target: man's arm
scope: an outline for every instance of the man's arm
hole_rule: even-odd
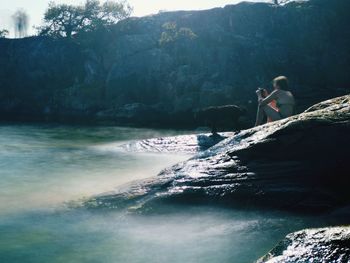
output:
[[[277,99],[277,96],[278,90],[275,90],[265,98],[262,98],[262,96],[258,96],[259,105],[262,106],[264,106],[268,104],[272,101]]]

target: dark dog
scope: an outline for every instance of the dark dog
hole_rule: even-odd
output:
[[[199,125],[205,125],[210,127],[213,135],[217,135],[217,129],[218,125],[227,126],[231,124],[237,130],[239,130],[239,121],[238,121],[240,117],[246,114],[246,110],[239,107],[235,105],[225,105],[223,106],[214,106],[198,110],[195,114],[194,117]]]

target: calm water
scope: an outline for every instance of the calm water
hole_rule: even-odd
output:
[[[264,254],[280,239],[289,232],[300,229],[312,223],[312,219],[303,218],[277,213],[235,211],[212,207],[174,207],[171,212],[148,215],[127,214],[116,211],[86,211],[82,209],[69,209],[65,204],[69,202],[112,190],[116,187],[131,181],[156,175],[160,170],[190,157],[182,154],[154,154],[125,152],[118,150],[118,146],[131,140],[184,133],[178,131],[109,127],[89,127],[0,125],[0,262],[132,262],[219,262],[251,262]]]

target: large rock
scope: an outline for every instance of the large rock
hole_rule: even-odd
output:
[[[176,202],[180,203],[201,202],[208,202],[249,208],[259,206],[295,211],[320,212],[333,210],[350,205],[349,179],[348,166],[350,159],[350,94],[318,104],[301,114],[283,120],[240,132],[185,162],[164,170],[157,177],[134,183],[115,192],[93,198],[85,204],[89,206],[106,207],[128,207],[153,208],[159,203]]]
[[[331,228],[311,229],[304,230],[287,235],[285,239],[281,241],[278,245],[265,256],[256,262],[259,263],[290,263],[329,262],[334,262],[345,263],[350,261],[350,227],[335,227]]]

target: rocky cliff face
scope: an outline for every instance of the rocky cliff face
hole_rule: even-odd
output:
[[[131,122],[144,125],[157,124],[188,124],[192,122],[190,111],[194,109],[211,105],[236,104],[246,107],[252,116],[255,109],[255,88],[261,85],[267,86],[273,77],[282,74],[290,77],[292,90],[296,96],[300,112],[317,101],[338,95],[346,94],[349,90],[350,52],[349,10],[350,4],[348,0],[312,0],[304,3],[292,3],[285,6],[277,6],[261,3],[244,3],[205,11],[167,12],[152,16],[124,20],[105,32],[99,32],[78,38],[73,42],[35,37],[21,40],[0,40],[0,110],[2,119],[49,119],[59,120],[80,119],[114,121],[124,123]]]

